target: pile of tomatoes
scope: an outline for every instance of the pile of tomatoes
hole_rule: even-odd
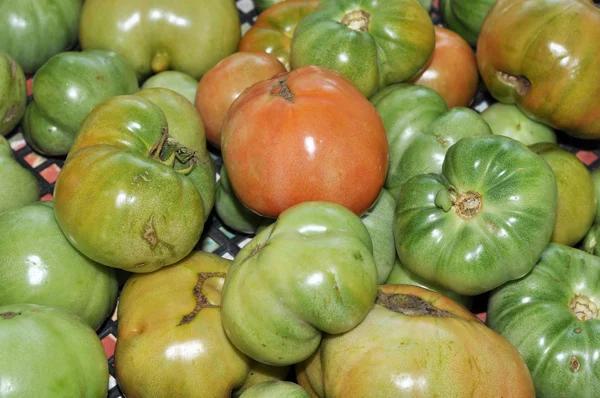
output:
[[[118,303],[118,335],[114,364],[118,386],[127,397],[292,397],[305,398],[427,396],[456,397],[593,397],[600,388],[600,172],[592,172],[560,143],[567,140],[590,147],[600,138],[600,9],[590,0],[283,0],[254,1],[261,14],[243,33],[234,0],[119,0],[65,0],[0,2],[0,397],[106,397],[109,366],[97,332]],[[5,136],[14,136],[19,125],[28,144],[39,154],[65,160],[50,201],[40,201],[37,179],[17,162]],[[198,249],[204,229],[213,214],[231,230],[252,237],[232,261]],[[496,100],[487,110],[469,108],[478,90]],[[469,310],[483,302],[488,315],[484,323]],[[434,26],[429,12],[438,8],[447,27]],[[26,75],[33,76],[33,97],[27,100]]]

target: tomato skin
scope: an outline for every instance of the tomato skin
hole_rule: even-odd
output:
[[[530,117],[576,137],[587,139],[600,139],[600,43],[597,39],[600,35],[600,11],[591,0],[544,0],[536,1],[498,0],[489,13],[484,23],[478,40],[477,55],[478,65],[481,76],[491,94],[500,102],[517,104]]]
[[[164,71],[153,76],[146,80],[141,87],[142,90],[152,88],[165,88],[170,89],[180,94],[194,104],[199,82],[190,76],[181,72],[175,71]]]
[[[497,0],[440,0],[440,11],[449,28],[460,35],[472,46],[476,46],[479,34],[484,21],[489,11]]]
[[[461,106],[465,107],[469,106],[477,91],[479,78],[476,59],[472,49],[459,35],[445,28],[435,26],[436,43],[433,54],[425,68],[411,79],[411,83],[428,87],[436,91],[444,100],[449,109]]]
[[[287,71],[291,70],[289,58],[290,58],[291,41],[296,27],[301,20],[313,11],[318,5],[320,0],[288,0],[280,4],[274,5],[260,14],[250,30],[243,36],[238,49],[241,52],[246,52],[263,51],[273,55],[284,65]]]
[[[0,51],[0,136],[4,136],[11,132],[19,123],[25,112],[27,101],[26,77],[20,65],[10,56]]]
[[[301,387],[297,384],[291,382],[277,381],[270,381],[261,383],[254,386],[241,395],[240,398],[269,398],[273,397],[284,398],[310,398],[310,395]]]
[[[38,182],[35,176],[16,161],[12,148],[6,139],[0,135],[0,213],[32,203],[38,200],[40,195]]]
[[[105,351],[94,330],[79,318],[61,309],[31,304],[12,304],[0,307],[0,377],[2,381],[2,389],[0,393],[1,397],[34,397],[47,398],[58,397],[103,398],[107,396],[109,375]]]
[[[243,93],[232,105],[224,121],[221,145],[224,162],[234,192],[243,204],[260,215],[275,218],[286,209],[298,203],[309,201],[324,201],[341,204],[360,216],[374,203],[382,188],[387,169],[389,149],[382,121],[374,108],[352,84],[338,74],[324,68],[309,66],[257,83]],[[287,89],[288,99],[283,98]]]
[[[231,55],[221,61],[207,72],[200,81],[196,95],[195,104],[201,115],[206,128],[207,140],[219,149],[221,142],[221,130],[225,116],[231,105],[245,89],[260,81],[272,78],[274,75],[285,72],[285,67],[273,56],[262,52],[252,53],[239,52]]]
[[[533,398],[535,393],[530,373],[518,352],[507,340],[488,328],[462,306],[439,294],[416,286],[402,285],[385,285],[379,287],[377,300],[364,321],[349,332],[337,335],[325,335],[318,351],[308,360],[296,365],[297,378],[300,385],[310,392],[313,398],[410,397],[480,397]]]
[[[600,301],[600,259],[577,249],[553,243],[548,246],[531,272],[521,279],[507,283],[492,292],[488,304],[487,323],[494,330],[502,335],[518,349],[530,370],[535,384],[536,391],[539,397],[575,397],[588,398],[597,397],[600,386],[598,371],[600,364],[600,321],[598,317],[598,305]]]
[[[557,141],[555,132],[552,128],[529,118],[515,105],[503,104],[504,103],[496,102],[480,114],[488,124],[494,134],[506,136],[519,141],[528,146],[541,142],[548,142],[556,144]]]

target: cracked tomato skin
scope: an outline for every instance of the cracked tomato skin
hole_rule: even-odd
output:
[[[373,257],[371,238],[361,219],[343,207],[332,203],[318,202],[306,202],[293,207],[281,214],[277,221],[266,228],[244,247],[236,257],[224,282],[222,309],[224,330],[235,346],[247,355],[260,362],[277,366],[291,365],[308,358],[318,347],[323,332],[334,334],[345,332],[358,324],[365,316],[373,304],[377,290],[377,271]]]
[[[57,221],[70,242],[87,257],[102,264],[135,272],[150,272],[178,261],[190,253],[199,239],[214,196],[214,166],[208,154],[191,155],[203,145],[195,139],[199,133],[185,130],[197,125],[199,116],[192,104],[179,94],[165,89],[151,89],[162,90],[179,97],[188,108],[171,108],[163,104],[164,112],[156,103],[140,95],[114,97],[96,107],[85,120],[55,186],[54,203]],[[189,149],[180,145],[176,140],[188,143]]]
[[[425,280],[463,295],[476,295],[493,289],[510,280],[519,278],[529,272],[549,242],[555,225],[558,196],[557,183],[551,168],[542,158],[520,142],[501,136],[492,135],[483,137],[463,138],[449,149],[444,160],[441,174],[422,174],[412,178],[402,186],[395,213],[395,241],[399,259],[407,269]]]
[[[372,397],[375,390],[378,397],[478,397],[533,398],[535,394],[530,374],[518,351],[504,338],[485,326],[481,321],[459,304],[435,292],[409,285],[380,285],[377,301],[363,322],[349,332],[337,335],[325,335],[318,351],[308,360],[295,366],[298,382],[315,398],[353,398]]]
[[[484,23],[478,40],[477,57],[480,74],[491,94],[499,101],[505,103],[515,103],[530,117],[580,138],[589,139],[600,139],[600,40],[600,11],[591,0],[539,0],[533,1],[511,0],[498,0],[489,13]],[[515,77],[518,84],[511,83],[507,76]],[[520,78],[528,79],[528,83]]]
[[[536,391],[539,397],[569,397],[588,398],[597,397],[600,389],[600,381],[598,377],[600,366],[600,323],[598,311],[600,300],[600,259],[583,251],[553,243],[548,246],[531,272],[521,279],[507,283],[491,293],[488,305],[487,322],[491,328],[502,335],[518,349],[530,370],[535,384]]]
[[[307,66],[255,84],[239,96],[228,112],[224,122],[221,143],[222,154],[231,185],[237,197],[246,207],[263,216],[275,218],[290,206],[307,201],[321,201],[337,203],[362,216],[376,200],[384,183],[388,161],[388,143],[383,124],[375,109],[351,83],[335,72],[315,66]]]

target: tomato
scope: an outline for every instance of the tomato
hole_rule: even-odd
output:
[[[6,135],[14,129],[20,121],[25,111],[27,99],[27,93],[25,76],[19,64],[7,54],[0,52],[0,137]]]
[[[270,381],[266,382],[260,383],[247,390],[244,394],[241,395],[241,398],[269,398],[273,397],[286,398],[310,398],[310,395],[301,387],[295,383],[282,381]]]
[[[302,20],[296,28],[291,45],[291,65],[293,69],[307,65],[317,65],[337,71],[352,81],[366,97],[372,96],[375,92],[391,84],[407,81],[420,71],[427,63],[434,50],[435,36],[432,21],[424,7],[416,0],[390,0],[383,2],[368,0],[322,0],[314,12]]]
[[[112,0],[86,0],[82,10],[79,38],[82,49],[95,49],[99,48],[112,50],[124,57],[135,68],[138,79],[170,69],[179,71],[198,79],[222,59],[235,52],[240,40],[240,23],[237,9],[233,0],[216,1],[212,0],[157,0],[150,2],[143,0],[129,0],[125,2],[116,2]]]
[[[107,396],[109,373],[104,349],[94,330],[77,317],[60,309],[30,304],[13,304],[0,307],[0,378],[2,382],[0,392],[1,397],[65,397],[102,398]]]
[[[105,265],[134,272],[150,272],[178,261],[189,254],[198,241],[214,200],[214,165],[206,150],[198,147],[203,144],[200,117],[193,105],[179,94],[167,89],[149,89],[150,94],[114,97],[95,107],[85,120],[56,183],[54,194],[55,213],[59,225],[71,243],[86,256]],[[153,93],[162,100],[157,104],[147,97]]]
[[[105,100],[118,95],[134,93],[139,90],[134,70],[118,55],[104,51],[63,52],[52,58],[39,69],[34,78],[33,85],[34,99],[27,108],[24,121],[24,135],[28,143],[38,152],[54,156],[67,154],[84,119],[93,108]]]
[[[381,284],[385,282],[393,268],[396,255],[393,231],[393,221],[396,202],[392,195],[383,188],[374,205],[365,213],[361,216],[361,220],[367,229],[371,238],[373,247],[373,254],[377,269],[378,278],[378,283]]]
[[[361,216],[374,203],[383,185],[387,168],[389,149],[384,127],[376,111],[354,86],[338,74],[323,68],[309,66],[255,84],[241,95],[230,108],[223,125],[221,146],[224,161],[233,190],[243,204],[260,215],[274,218],[293,205],[307,201],[323,201],[339,203]]]
[[[250,359],[237,350],[227,338],[221,325],[221,315],[222,287],[231,261],[197,250],[178,263],[149,274],[136,274],[129,279],[122,291],[118,311],[118,338],[115,353],[116,376],[123,391],[129,398],[152,396],[170,397],[175,396],[230,397],[232,390],[243,385],[250,371]],[[262,368],[262,374],[271,373],[270,378],[277,378],[277,370],[269,370]]]
[[[349,332],[337,335],[325,335],[318,352],[308,360],[296,366],[299,383],[315,397],[345,398],[379,396],[384,397],[484,397],[489,396],[522,398],[535,396],[534,386],[529,372],[518,352],[507,340],[488,328],[464,308],[440,294],[414,286],[402,285],[380,286],[376,302],[363,322]]]
[[[178,71],[163,71],[151,77],[145,81],[141,88],[143,89],[154,88],[165,88],[170,89],[180,94],[190,101],[193,105],[195,102],[196,93],[198,86],[198,81],[190,76]]]
[[[286,1],[284,0],[254,0],[254,3],[257,10],[262,13],[264,11],[271,7],[272,7],[277,4]]]
[[[291,70],[289,59],[290,53],[291,42],[295,29],[299,22],[316,8],[320,0],[288,0],[273,6],[261,13],[248,31],[243,36],[239,46],[239,51],[244,52],[255,52],[262,51],[274,55],[285,67],[287,71]]]
[[[437,292],[462,305],[470,309],[472,302],[471,297],[458,294],[452,291],[435,285],[424,280],[408,270],[403,266],[396,257],[393,268],[388,278],[383,284],[392,285],[399,285],[401,284],[412,285]]]
[[[17,1],[4,0],[0,2],[0,50],[9,54],[19,63],[26,73],[33,73],[54,55],[72,48],[77,41],[77,37],[82,0],[46,0],[42,2],[35,0],[21,0]]]
[[[600,224],[594,224],[587,233],[582,244],[582,249],[587,252],[596,256],[600,256]]]
[[[409,82],[433,89],[442,97],[450,109],[460,106],[468,106],[477,92],[479,76],[477,68],[476,58],[470,46],[457,34],[447,29],[436,26],[435,31],[436,40],[434,52],[426,67],[414,77]]]
[[[600,169],[596,169],[590,173],[594,184],[594,189],[597,200],[595,222],[600,222]]]
[[[223,223],[228,227],[236,231],[248,234],[253,234],[257,232],[258,226],[262,223],[265,218],[255,213],[243,205],[236,196],[232,189],[225,167],[223,164],[220,171],[220,177],[215,189],[215,209],[218,216]]]
[[[377,291],[377,271],[373,257],[372,244],[367,230],[358,217],[342,206],[324,202],[307,202],[295,206],[282,213],[276,222],[262,231],[239,252],[228,272],[223,289],[222,313],[224,330],[235,346],[248,356],[262,363],[279,366],[295,364],[309,357],[318,347],[323,332],[334,334],[347,331],[362,321],[371,307]]]
[[[249,373],[243,386],[233,391],[230,398],[238,398],[248,389],[256,385],[264,382],[285,380],[290,370],[290,366],[277,367],[266,365],[255,361],[251,361]]]
[[[532,151],[538,154],[549,164],[553,171],[558,185],[558,201],[556,223],[551,241],[570,246],[574,245],[582,239],[594,222],[596,211],[596,198],[593,181],[589,172],[586,167],[576,156],[554,144],[548,143],[539,143],[530,147]]]
[[[497,0],[440,0],[440,10],[443,17],[448,26],[448,28],[462,36],[471,46],[476,46],[478,37],[485,19],[491,8]]]
[[[492,293],[488,305],[487,321],[490,327],[505,337],[519,350],[531,372],[538,397],[596,397],[600,386],[598,376],[600,336],[600,322],[598,315],[600,276],[600,259],[582,251],[557,244],[550,244],[532,271],[521,279],[506,284]]]
[[[40,196],[38,182],[34,175],[26,169],[21,166],[14,158],[12,149],[6,139],[0,134],[0,213],[29,204],[38,200]]]
[[[268,79],[281,72],[285,72],[285,68],[275,57],[265,53],[235,53],[221,61],[207,72],[200,81],[196,95],[195,104],[202,117],[206,127],[208,141],[219,149],[221,142],[221,131],[225,115],[232,104],[245,89],[260,81]]]
[[[591,0],[541,0],[537,1],[499,0],[491,10],[486,19],[479,38],[477,56],[480,73],[491,94],[502,103],[515,103],[530,117],[580,138],[593,139],[600,137],[600,43],[597,39],[600,35],[600,11]]]
[[[556,134],[552,128],[529,118],[515,105],[504,104],[500,103],[495,103],[480,114],[489,125],[494,134],[506,136],[519,141],[526,145],[532,145],[541,142],[557,143]]]
[[[501,136],[463,138],[449,149],[444,160],[441,174],[423,174],[410,179],[402,188],[395,212],[395,242],[400,261],[409,270],[425,280],[464,295],[476,295],[493,289],[508,281],[519,278],[529,272],[550,240],[555,223],[558,196],[556,179],[549,165],[539,156],[517,141]]]
[[[472,110],[460,107],[449,111],[442,97],[430,88],[406,84],[389,86],[370,99],[383,121],[390,147],[390,155],[389,166],[385,184],[386,189],[397,199],[403,184],[411,178],[419,174],[441,172],[443,160],[448,149],[461,138],[492,134],[490,128],[478,113]]]
[[[118,285],[114,270],[92,261],[82,255],[70,244],[61,231],[55,219],[51,202],[38,202],[0,215],[0,270],[0,305],[27,303],[63,308],[84,320],[94,329],[98,328],[112,312],[117,301]]]

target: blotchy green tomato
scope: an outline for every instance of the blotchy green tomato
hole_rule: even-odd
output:
[[[410,179],[402,188],[395,212],[395,242],[400,261],[408,270],[426,280],[464,295],[475,295],[491,290],[511,280],[519,278],[529,272],[550,240],[555,225],[558,196],[556,179],[549,165],[539,156],[517,141],[501,136],[492,135],[487,137],[463,138],[449,149],[444,160],[441,174],[423,174]]]
[[[180,94],[194,104],[199,81],[184,73],[176,71],[164,71],[153,76],[146,80],[141,87],[142,89],[155,88],[165,88],[170,89]]]
[[[53,156],[67,155],[85,118],[94,107],[105,100],[118,95],[135,93],[138,89],[137,81],[134,70],[118,55],[104,51],[64,52],[52,58],[39,69],[33,80],[33,92],[34,100],[28,105],[23,125],[25,139],[36,151]]]
[[[14,159],[12,148],[6,139],[0,135],[0,214],[6,211],[23,206],[38,200],[40,195],[38,182],[34,175],[22,166]]]
[[[549,164],[553,171],[558,185],[558,200],[556,222],[552,236],[551,241],[556,243],[573,246],[583,238],[594,222],[596,211],[596,198],[593,181],[587,168],[576,156],[554,144],[548,143],[539,143],[530,147],[532,151],[538,154]]]
[[[26,73],[33,73],[54,55],[73,47],[77,40],[79,20],[83,0],[21,0],[17,1],[9,0],[0,0],[0,51],[6,52],[16,59]]]
[[[528,146],[541,142],[557,143],[556,135],[551,127],[533,120],[523,113],[516,105],[504,104],[497,102],[482,112],[481,116],[489,125],[494,134],[506,136],[519,141]]]
[[[115,1],[111,0],[87,0],[82,8],[79,38],[82,49],[110,49],[124,57],[134,68],[140,80],[153,73],[159,73],[170,69],[179,71],[198,79],[222,59],[235,52],[240,40],[240,20],[234,0],[155,0],[151,2],[144,0]]]
[[[301,387],[295,383],[282,381],[268,381],[266,382],[260,383],[252,387],[242,394],[240,398],[271,398],[275,397],[280,398],[310,398],[310,395]]]
[[[600,169],[597,169],[593,171],[592,170],[591,175],[594,185],[594,190],[597,201],[596,210],[595,221],[596,223],[600,223]]]
[[[55,212],[59,225],[72,244],[86,256],[105,265],[134,272],[151,272],[180,260],[189,254],[200,238],[208,206],[214,196],[214,166],[209,155],[204,159],[196,155],[198,149],[182,146],[175,135],[180,129],[192,129],[199,116],[191,104],[175,92],[165,90],[171,95],[180,97],[181,103],[191,107],[189,115],[183,107],[175,119],[169,118],[170,111],[166,106],[164,111],[152,101],[139,95],[114,97],[97,106],[85,120],[56,183],[54,195]],[[197,133],[183,130],[181,140],[197,137]],[[176,127],[170,131],[171,122]]]
[[[215,192],[215,209],[218,216],[225,225],[239,232],[250,234],[256,233],[258,226],[262,223],[265,218],[252,211],[241,203],[234,193],[228,178],[224,163],[220,171],[220,178],[216,185]]]
[[[223,327],[233,344],[250,357],[263,363],[280,366],[294,364],[307,358],[318,348],[322,332],[333,334],[345,332],[362,321],[373,304],[377,290],[377,272],[372,252],[372,244],[367,229],[356,215],[340,205],[324,202],[305,202],[294,206],[283,212],[275,223],[266,228],[244,247],[236,257],[225,280],[222,305]]]
[[[435,45],[435,36],[432,21],[424,7],[416,0],[389,0],[382,2],[367,0],[322,0],[316,10],[301,21],[296,28],[291,47],[291,65],[293,69],[306,65],[317,65],[339,72],[355,84],[367,98],[377,91],[391,84],[407,81],[420,71],[426,64],[433,52]]]
[[[0,52],[0,136],[6,135],[14,129],[20,121],[25,111],[27,96],[26,79],[20,65],[12,58],[8,55]],[[2,7],[2,3],[0,0],[0,11]]]
[[[56,222],[52,202],[38,202],[0,215],[0,270],[0,305],[27,303],[63,308],[84,320],[94,329],[98,328],[113,311],[117,299],[118,285],[114,270],[92,261],[76,250],[65,237]]]
[[[493,291],[488,304],[487,323],[494,330],[502,335],[518,349],[530,370],[538,397],[577,397],[586,398],[597,397],[600,386],[598,371],[600,364],[600,322],[599,318],[600,292],[600,259],[582,251],[558,244],[549,244],[536,265],[528,275],[518,280],[510,282]]]
[[[230,265],[229,261],[213,254],[197,251],[176,264],[148,274],[138,274],[131,277],[122,291],[118,311],[118,338],[115,353],[115,366],[119,383],[127,397],[183,397],[230,398],[232,389],[242,386],[250,369],[250,360],[236,349],[227,338],[221,325],[221,304],[224,279]]]
[[[385,282],[380,284],[392,285],[390,284],[404,284],[416,286],[437,292],[470,309],[472,302],[471,297],[458,294],[448,289],[440,287],[428,282],[409,271],[400,263],[399,259],[396,258],[393,268],[389,276]]]
[[[487,15],[492,6],[495,4],[496,0],[440,0],[440,11],[449,28],[459,34],[472,46],[476,46],[480,30]]]
[[[48,398],[60,397],[71,398],[106,398],[108,390],[108,368],[104,349],[94,330],[79,318],[61,309],[31,304],[13,304],[0,307],[0,377],[2,381],[0,392],[1,397],[25,397]]]
[[[367,229],[371,238],[373,247],[373,256],[377,268],[378,280],[378,284],[383,284],[392,270],[396,256],[393,231],[394,225],[394,213],[396,202],[390,193],[383,189],[372,207],[366,213],[361,216],[361,220]]]
[[[492,133],[488,125],[478,113],[468,108],[459,107],[449,110],[442,97],[430,88],[408,84],[399,84],[385,88],[370,99],[383,121],[390,146],[390,154],[388,172],[386,178],[385,186],[396,200],[399,196],[402,185],[411,178],[417,175],[427,173],[440,173],[446,152],[456,142],[462,138],[483,135],[488,135]]]

